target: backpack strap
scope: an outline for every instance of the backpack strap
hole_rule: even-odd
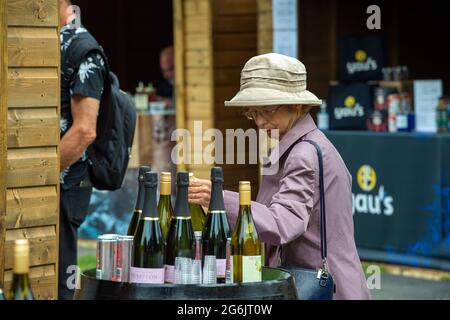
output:
[[[106,55],[103,49],[93,37],[88,33],[86,32],[78,34],[76,38],[73,40],[68,49],[68,62],[70,66],[74,71],[72,77],[76,75],[83,59],[87,55],[94,52],[100,54],[105,64],[104,91],[105,93],[111,84],[110,75],[109,77],[110,70],[109,63]]]

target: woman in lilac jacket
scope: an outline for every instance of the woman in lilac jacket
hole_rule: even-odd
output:
[[[320,250],[318,161],[315,148],[308,143],[297,143],[298,139],[315,141],[320,147],[323,155],[324,183],[326,204],[328,259],[329,272],[333,275],[336,285],[335,299],[370,299],[366,281],[357,252],[354,239],[351,184],[352,178],[339,154],[332,144],[316,126],[309,112],[311,107],[320,105],[322,101],[306,89],[306,70],[304,65],[296,59],[272,53],[253,57],[247,62],[241,73],[241,88],[233,99],[225,102],[225,107],[241,107],[248,118],[254,120],[258,128],[268,130],[269,136],[272,130],[277,130],[280,138],[277,152],[272,152],[269,156],[268,169],[278,168],[263,177],[256,201],[252,202],[252,213],[260,238],[268,245],[266,254],[268,264],[275,267],[281,264],[297,266],[305,268],[319,269],[322,265]],[[208,207],[211,185],[209,180],[194,179],[189,190],[189,201]],[[224,199],[230,224],[233,229],[238,215],[239,199],[238,192],[224,191]]]

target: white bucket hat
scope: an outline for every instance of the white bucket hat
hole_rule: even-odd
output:
[[[312,93],[306,90],[306,69],[303,63],[294,58],[275,53],[269,53],[252,57],[245,65],[241,72],[240,91],[229,101],[225,101],[225,107],[241,107],[300,104],[318,106],[323,102]]]

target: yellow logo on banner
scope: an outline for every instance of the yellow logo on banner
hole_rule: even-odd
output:
[[[345,107],[350,108],[354,107],[356,103],[356,99],[352,96],[348,96],[345,100],[344,103]]]
[[[363,165],[358,169],[357,174],[357,182],[361,190],[368,192],[372,191],[375,188],[377,180],[376,173],[375,171],[371,166],[367,165]]]
[[[356,61],[361,62],[365,61],[367,58],[367,53],[363,50],[357,50],[355,54],[355,57]]]

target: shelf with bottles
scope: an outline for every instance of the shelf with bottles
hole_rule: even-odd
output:
[[[427,94],[425,89],[422,95],[416,88],[423,88],[423,83],[430,82],[438,82],[441,80],[388,80],[348,83],[330,82],[328,101],[328,113],[323,105],[317,116],[321,126],[326,130],[326,118],[330,119],[328,130],[351,130],[394,133],[401,132],[419,132],[440,133],[449,131],[449,123],[450,109],[448,97],[427,97],[423,100],[423,95]],[[415,99],[419,99],[421,102],[419,111],[416,107]],[[431,122],[431,126],[426,124]]]

